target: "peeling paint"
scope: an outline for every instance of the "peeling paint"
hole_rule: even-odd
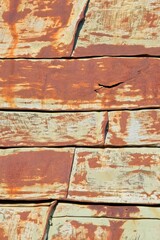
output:
[[[35,149],[27,148],[20,149],[5,149],[0,151],[0,199],[16,200],[33,200],[52,199],[50,198],[58,199],[65,198],[67,194],[69,179],[73,158],[73,149],[64,149],[66,148],[57,149],[33,148]]]
[[[50,113],[24,112],[1,112],[0,117],[0,140],[1,138],[0,146],[13,146],[59,146],[82,145],[87,146],[104,145],[105,135],[105,126],[108,120],[108,116],[107,112],[102,112],[60,113]]]
[[[31,57],[45,58],[52,57],[65,57],[70,56],[73,48],[74,42],[74,38],[77,28],[78,23],[85,16],[83,16],[87,2],[87,0],[78,0],[58,1],[52,0],[50,1],[46,0],[42,1],[40,0],[36,1],[20,0],[7,0],[1,2],[0,11],[0,20],[1,24],[0,31],[0,57],[3,58]]]
[[[157,34],[160,30],[160,22],[159,5],[159,1],[155,0],[150,1],[144,0],[135,0],[137,1],[127,0],[122,1],[114,0],[107,1],[105,0],[90,0],[89,8],[86,14],[85,21],[83,27],[80,32],[79,36],[73,56],[79,57],[82,56],[98,56],[111,55],[116,56],[123,55],[140,55],[145,54],[157,56],[160,55],[160,44],[159,46],[160,38],[158,34]]]
[[[78,148],[76,152],[73,164],[69,188],[68,199],[70,200],[99,202],[103,203],[108,202],[106,203],[143,204],[159,204],[160,188],[159,189],[160,183],[159,175],[160,169],[160,150],[155,148],[130,148],[100,149]],[[81,154],[86,153],[81,162]]]
[[[61,111],[68,110],[72,111],[79,110],[99,110],[106,109],[110,110],[121,109],[148,108],[159,107],[160,103],[159,77],[160,73],[160,59],[148,58],[109,58],[105,57],[103,58],[64,60],[14,60],[0,61],[0,109],[13,109],[22,110],[26,109],[39,110],[55,110]]]
[[[109,128],[106,139],[106,145],[119,146],[123,146],[128,145],[133,146],[137,145],[138,146],[142,145],[145,146],[150,145],[155,146],[159,146],[160,140],[160,130],[159,126],[160,118],[160,113],[159,109],[146,109],[148,110],[130,111],[117,111],[109,112]]]
[[[45,226],[47,218],[49,206],[38,206],[20,205],[16,206],[11,204],[10,206],[0,206],[0,239],[5,240],[15,240],[19,239],[24,240],[42,240],[43,230]]]
[[[69,217],[64,217],[62,218],[53,218],[52,222],[52,226],[50,230],[48,240],[62,240],[64,239],[69,240],[73,240],[75,239],[80,240],[84,239],[93,240],[100,240],[98,239],[104,240],[108,239],[127,240],[135,239],[144,240],[149,240],[152,238],[159,240],[159,236],[160,220],[153,220],[149,219],[145,220],[125,220],[121,219],[117,220],[115,219],[97,218]]]

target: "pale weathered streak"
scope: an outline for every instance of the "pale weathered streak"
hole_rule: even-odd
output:
[[[39,58],[46,57],[46,58],[53,57],[59,57],[70,56],[74,45],[74,40],[75,34],[77,30],[78,24],[84,17],[84,13],[88,0],[67,0],[63,1],[47,0],[34,0],[30,1],[26,0],[7,0],[1,1],[0,8],[0,57],[3,58],[30,57],[41,57]]]
[[[146,0],[122,0],[124,1],[116,0],[90,0],[89,8],[86,15],[84,24],[81,30],[73,56],[84,56],[117,55],[136,55],[143,54],[156,55],[160,55],[160,34],[159,36],[160,28],[160,0],[154,0],[150,1]]]
[[[143,110],[139,111],[120,111],[110,112],[108,113],[109,121],[109,128],[106,139],[106,145],[122,146],[125,145],[150,145],[159,146],[160,144],[160,110]]]
[[[107,116],[107,112],[97,112],[57,113],[48,113],[26,112],[0,112],[0,146],[53,146],[76,145],[104,145],[105,133],[105,128],[108,120]]]
[[[160,59],[136,58],[92,58],[94,59],[56,60],[0,60],[0,109],[29,109],[52,110],[65,110],[120,109],[159,107],[160,103]]]
[[[41,206],[29,207],[31,206],[22,206],[18,205],[18,207],[11,205],[6,207],[5,205],[1,205],[0,208],[0,239],[3,240],[36,240],[42,240],[42,237],[45,226],[47,219],[47,218],[49,207]]]
[[[160,149],[154,148],[131,148],[99,149],[84,149],[77,149],[76,152],[72,171],[69,189],[68,199],[71,199],[83,201],[102,202],[119,203],[125,203],[158,204],[160,195],[160,181],[159,177],[160,173]]]
[[[72,216],[81,217],[98,217],[117,218],[121,218],[126,219],[133,218],[138,219],[142,218],[153,219],[160,219],[160,207],[154,207],[134,206],[120,206],[122,205],[117,206],[101,205],[102,204],[95,205],[91,204],[93,205],[86,204],[86,205],[70,203],[58,203],[54,212],[54,218],[59,217],[74,217]]]
[[[65,198],[67,194],[68,184],[69,186],[69,180],[73,158],[73,153],[74,149],[70,148],[65,149],[65,148],[58,149],[36,148],[33,149],[29,148],[18,149],[5,149],[0,151],[0,199],[6,199],[11,200],[20,199],[25,200],[30,199],[28,200],[36,199],[34,200],[49,199],[58,199]]]
[[[149,219],[143,220],[128,220],[120,219],[94,218],[73,217],[52,218],[52,225],[50,228],[48,240],[85,240],[114,240],[149,240],[153,239],[155,240],[159,240],[160,220],[153,220]]]

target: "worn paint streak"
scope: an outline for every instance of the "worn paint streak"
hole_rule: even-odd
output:
[[[141,0],[131,1],[133,0],[123,0],[125,1],[112,0],[108,1],[104,0],[90,0],[89,8],[88,9],[83,27],[80,32],[76,47],[73,56],[88,56],[115,55],[113,56],[122,55],[138,55],[143,54],[156,55],[160,55],[160,37],[158,33],[160,30],[160,26],[159,1],[155,0],[151,1]]]
[[[149,240],[153,238],[156,240],[159,240],[159,236],[160,220],[153,220],[149,219],[145,220],[127,220],[121,219],[117,220],[102,218],[84,218],[73,216],[74,217],[52,218],[52,225],[49,234],[48,240],[76,240],[74,239],[80,240],[84,239],[91,240],[113,240],[111,239],[123,240],[127,239],[128,240],[136,239],[143,240]]]
[[[94,59],[58,60],[14,60],[0,61],[0,109],[27,109],[50,110],[89,110],[93,109],[97,110],[104,109],[121,109],[159,107],[160,103],[160,83],[159,79],[160,71],[160,59],[136,58],[92,58]],[[121,83],[120,86],[116,84]]]
[[[17,206],[17,207],[13,205],[7,206],[4,205],[0,207],[0,239],[5,240],[15,240],[19,239],[34,240],[40,240],[42,239],[43,229],[45,226],[46,221],[49,207],[41,206],[33,206],[35,207],[27,206]]]
[[[126,203],[157,204],[159,203],[160,189],[160,181],[159,177],[160,167],[160,153],[159,149],[153,148],[131,148],[101,149],[84,149],[77,149],[76,152],[72,171],[69,189],[68,199],[72,199],[80,201],[105,202],[116,203]],[[85,161],[81,161],[80,153],[86,153],[85,157]],[[92,164],[94,162],[99,162],[96,165]]]
[[[134,111],[117,111],[109,112],[109,130],[106,139],[106,145],[120,146],[131,145],[146,145],[144,146],[150,145],[159,146],[160,140],[160,130],[159,126],[160,120],[160,110],[151,110],[146,109],[148,110]],[[144,153],[143,158],[145,154],[146,153]],[[136,161],[140,161],[140,158],[139,160]]]
[[[58,199],[66,197],[67,193],[69,179],[73,158],[73,149],[54,149],[36,148],[32,149],[26,148],[28,149],[21,149],[1,150],[0,155],[0,183],[1,181],[0,190],[0,199],[24,199],[22,200],[31,199],[43,199],[56,198]]]
[[[33,112],[35,113],[27,112],[0,112],[0,145],[3,146],[50,146],[83,145],[87,145],[91,146],[98,145],[104,145],[105,135],[105,126],[108,120],[107,116],[107,112],[100,112],[68,113],[41,113]]]
[[[38,57],[42,58],[46,57],[59,57],[70,56],[73,48],[75,35],[79,21],[83,20],[87,0],[70,0],[64,1],[50,0],[52,1],[44,0],[45,1],[37,0],[30,1],[26,0],[7,0],[1,2],[0,9],[0,20],[1,24],[0,29],[0,57],[3,58],[28,57]]]

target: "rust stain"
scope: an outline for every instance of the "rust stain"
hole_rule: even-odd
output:
[[[82,201],[102,202],[119,203],[152,203],[157,203],[159,194],[158,190],[159,180],[159,169],[160,165],[159,158],[159,149],[153,148],[135,148],[97,149],[83,149],[85,148],[76,150],[76,151],[70,183],[69,190],[68,199]],[[79,157],[79,153],[83,153],[89,153],[85,157],[85,161],[81,162],[81,157]],[[99,163],[98,166],[95,162],[95,167],[93,163],[94,161]]]
[[[0,162],[1,170],[0,179],[2,185],[0,191],[2,193],[1,199],[6,198],[10,199],[17,198],[21,199],[29,198],[33,199],[47,198],[50,196],[57,196],[64,197],[66,196],[69,179],[69,176],[71,168],[73,155],[73,149],[67,150],[55,150],[43,150],[39,149],[35,150],[29,149],[31,150],[17,150],[12,152],[8,151],[8,155],[5,150],[1,151]],[[14,165],[14,172],[12,167],[10,167]]]
[[[109,112],[109,129],[108,134],[106,138],[106,145],[124,146],[127,145],[150,145],[159,146],[160,134],[159,129],[159,125],[160,113],[159,109],[154,110],[150,109],[151,110],[145,109],[147,110],[137,111],[117,111]]]
[[[132,218],[133,215],[140,212],[140,209],[136,206],[111,206],[95,205],[88,205],[88,208],[94,211],[96,211],[95,217],[96,216],[101,216],[101,215],[111,218]]]
[[[1,109],[10,109],[14,106],[14,109],[26,109],[49,110],[80,110],[121,109],[159,107],[160,102],[159,81],[158,76],[160,72],[160,63],[159,59],[134,58],[130,59],[124,58],[103,58],[99,59],[93,58],[94,59],[68,60],[16,60],[0,61],[0,73],[1,77],[0,96],[1,99],[0,104]],[[98,84],[110,87],[108,88],[100,88]],[[116,87],[118,82],[122,82],[124,83]],[[100,89],[96,91],[99,87]]]
[[[9,9],[8,11],[3,13],[2,18],[3,16],[4,21],[8,23],[11,33],[12,37],[12,41],[11,45],[10,50],[8,53],[7,57],[12,58],[15,56],[14,52],[17,46],[18,42],[18,34],[16,26],[16,23],[24,18],[25,16],[26,15],[32,11],[28,9],[26,9],[22,12],[20,12],[19,13],[18,8],[21,2],[21,0],[13,0],[15,1],[10,0],[9,3]]]
[[[6,239],[10,240],[17,239],[27,239],[34,240],[35,238],[40,240],[42,236],[43,232],[43,228],[45,227],[45,224],[47,217],[48,210],[49,208],[45,206],[36,206],[36,205],[33,207],[25,205],[19,205],[15,206],[14,204],[9,205],[11,206],[5,205],[1,206],[0,209],[0,216],[3,216],[3,220],[1,217],[0,220],[0,226],[1,224],[0,231],[0,238],[5,240]]]
[[[104,122],[106,122],[108,116],[107,112],[102,112],[68,113],[46,113],[46,114],[34,112],[2,112],[0,119],[0,130],[1,146],[50,146],[87,145],[104,145],[105,127]],[[59,121],[59,117],[63,117],[63,121]]]
[[[82,20],[85,9],[86,8],[87,0],[79,1],[72,0],[64,1],[53,1],[44,0],[43,2],[39,0],[37,1],[15,0],[16,1],[8,0],[7,4],[2,2],[1,7],[1,14],[0,14],[2,25],[0,28],[1,31],[4,31],[3,23],[7,23],[10,31],[7,39],[3,38],[3,33],[0,40],[1,57],[9,58],[24,57],[41,58],[64,57],[70,56],[73,48],[75,34],[77,30],[77,26],[78,22]],[[12,38],[11,44],[10,42],[9,38]]]
[[[77,57],[88,56],[99,56],[110,55],[114,56],[123,55],[138,55],[145,54],[158,56],[160,53],[159,42],[160,38],[157,34],[153,39],[153,33],[159,32],[159,22],[160,18],[158,4],[156,0],[153,0],[153,2],[140,1],[140,0],[135,1],[131,1],[125,0],[120,2],[117,0],[112,0],[107,3],[103,0],[99,1],[90,0],[89,7],[85,19],[84,25],[80,32],[76,47],[73,56]],[[155,6],[153,5],[155,2]]]
[[[14,51],[17,45],[18,41],[18,34],[16,28],[16,21],[17,21],[22,18],[21,17],[19,18],[17,14],[18,12],[18,8],[20,1],[18,0],[13,0],[15,1],[10,0],[9,7],[10,5],[10,7],[9,11],[4,13],[3,15],[4,21],[8,23],[9,25],[10,30],[12,35],[12,40],[10,52],[8,53],[8,57],[11,57],[11,59],[14,55]]]

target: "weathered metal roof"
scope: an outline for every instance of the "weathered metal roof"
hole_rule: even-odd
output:
[[[159,35],[160,27],[160,5],[159,0],[132,0],[68,0],[64,1],[56,0],[8,0],[0,2],[0,240],[134,240],[160,240],[160,230],[160,110],[160,39]]]

